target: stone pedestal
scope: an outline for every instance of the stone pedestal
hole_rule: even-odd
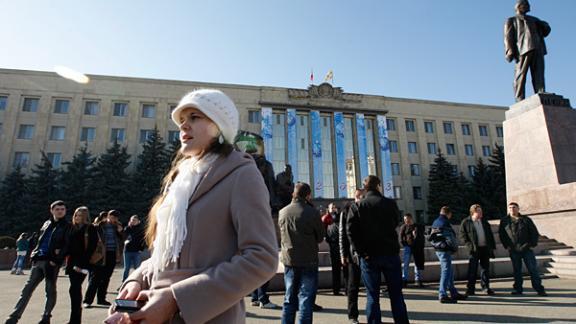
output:
[[[576,212],[576,110],[572,109],[568,100],[553,94],[537,94],[511,106],[507,112],[504,124],[504,144],[506,163],[507,200],[518,202],[522,213],[530,215],[537,225],[542,234],[576,247]]]

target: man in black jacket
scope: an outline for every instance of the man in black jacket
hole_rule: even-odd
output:
[[[132,215],[127,226],[124,229],[124,235],[125,239],[124,244],[124,269],[122,282],[124,282],[128,276],[131,268],[137,269],[140,266],[141,258],[140,254],[146,247],[144,236],[144,229],[141,224],[138,215]]]
[[[44,223],[41,229],[38,241],[31,255],[32,262],[32,266],[29,279],[22,290],[21,295],[12,313],[10,314],[5,323],[10,324],[17,323],[21,317],[37,285],[43,280],[45,280],[46,300],[44,311],[40,323],[45,324],[50,323],[51,313],[56,303],[57,292],[56,287],[56,283],[59,269],[62,264],[67,253],[69,224],[65,219],[66,211],[66,207],[63,201],[57,200],[50,205],[50,209],[52,217]]]
[[[463,220],[460,227],[460,240],[465,243],[469,251],[468,279],[466,295],[474,295],[478,265],[479,261],[481,266],[481,288],[489,295],[494,295],[494,291],[489,286],[489,276],[490,258],[494,258],[495,243],[490,224],[484,219],[482,209],[479,204],[475,204],[470,207],[470,216]]]
[[[336,206],[335,203],[329,203],[328,208],[327,215],[323,216],[330,219],[326,228],[326,242],[328,243],[330,251],[331,266],[332,272],[332,289],[334,295],[341,295],[340,291],[341,287],[341,268],[339,236],[340,215]]]
[[[408,323],[409,321],[402,291],[401,261],[400,262],[398,235],[396,231],[400,216],[398,208],[395,201],[384,197],[381,193],[382,189],[380,179],[374,175],[370,175],[363,180],[363,184],[366,191],[364,198],[359,202],[357,211],[352,209],[348,216],[347,233],[351,244],[358,255],[363,281],[367,290],[367,299],[366,312],[369,323],[381,323],[381,313],[379,301],[380,294],[379,289],[382,273],[384,274],[388,289],[393,317],[395,323]]]
[[[530,218],[519,213],[519,205],[512,201],[508,206],[508,210],[509,214],[501,220],[499,228],[499,236],[504,247],[509,251],[512,262],[514,275],[513,295],[521,295],[523,292],[522,261],[523,261],[530,274],[533,289],[541,296],[547,296],[538,271],[537,262],[534,254],[532,248],[537,246],[539,235],[537,228]]]

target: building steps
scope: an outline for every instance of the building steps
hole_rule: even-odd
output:
[[[565,249],[553,250],[549,251],[552,258],[550,262],[548,262],[546,269],[549,273],[553,274],[560,278],[567,279],[576,279],[576,249],[570,248]]]

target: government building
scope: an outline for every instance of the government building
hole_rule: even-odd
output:
[[[383,180],[385,195],[396,198],[401,211],[414,213],[419,220],[425,220],[428,172],[439,149],[455,167],[455,172],[471,177],[478,158],[488,159],[495,143],[503,144],[503,129],[506,107],[410,99],[352,93],[325,83],[301,89],[90,75],[90,82],[86,84],[75,83],[51,72],[0,69],[0,180],[17,165],[26,173],[41,160],[44,151],[55,167],[59,167],[85,145],[95,155],[103,153],[115,140],[127,147],[133,162],[141,150],[142,144],[156,127],[167,143],[178,138],[178,129],[170,119],[170,113],[184,94],[196,88],[217,88],[230,96],[239,109],[241,130],[260,134],[264,139],[266,158],[272,162],[276,174],[284,170],[286,164],[292,165],[295,180],[311,183],[315,198],[351,198],[365,175],[376,174]]]

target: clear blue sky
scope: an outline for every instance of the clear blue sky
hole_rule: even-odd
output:
[[[65,65],[89,74],[95,74],[302,88],[308,87],[311,67],[317,84],[331,68],[334,72],[334,85],[342,87],[344,91],[398,97],[502,105],[513,104],[512,81],[514,65],[504,60],[503,39],[503,24],[506,18],[513,15],[514,0],[292,0],[288,1],[260,0],[161,1],[157,0],[107,0],[89,1],[67,0],[0,0],[1,16],[0,41],[0,67],[51,71],[55,65]],[[550,23],[553,32],[547,39],[546,75],[548,91],[564,95],[576,106],[575,64],[576,0],[531,0],[532,14]]]

